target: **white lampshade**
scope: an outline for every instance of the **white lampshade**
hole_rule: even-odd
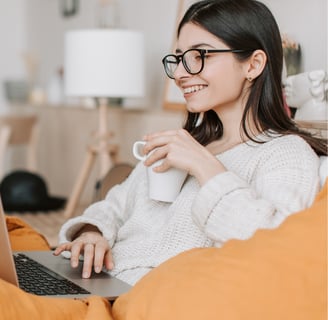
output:
[[[118,29],[89,29],[87,30],[77,30],[67,32],[65,36],[64,78],[65,90],[66,95],[70,96],[93,97],[140,97],[144,95],[144,39],[143,34],[137,31]]]

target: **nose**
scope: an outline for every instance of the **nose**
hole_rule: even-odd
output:
[[[283,82],[283,84],[285,91],[291,91],[292,89],[292,82],[290,78],[286,78]]]
[[[282,84],[284,87],[292,85],[291,84],[291,83],[290,79],[287,78],[289,77],[286,77],[282,79]]]
[[[187,77],[191,76],[186,70],[182,62],[181,60],[177,66],[176,70],[174,72],[174,76],[175,80],[176,80]]]

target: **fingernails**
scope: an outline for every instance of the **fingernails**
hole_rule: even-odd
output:
[[[101,271],[101,267],[97,266],[95,268],[95,272],[98,273]]]
[[[85,273],[84,271],[82,277],[85,278],[89,278],[89,274],[86,270]]]

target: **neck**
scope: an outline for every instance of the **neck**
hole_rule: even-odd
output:
[[[243,111],[237,110],[229,109],[231,110],[220,110],[220,112],[216,111],[222,123],[223,127],[223,134],[220,140],[215,141],[208,145],[208,149],[214,154],[218,154],[228,150],[236,146],[249,140],[249,139],[242,130],[241,125]],[[246,125],[248,131],[253,133],[254,137],[260,132],[255,129],[254,121],[250,118]]]
[[[219,140],[226,141],[236,140],[240,139],[240,130],[242,118],[243,110],[243,108],[239,107],[240,108],[229,106],[225,107],[221,107],[216,110],[215,110],[222,123],[223,127],[223,134],[221,139]]]

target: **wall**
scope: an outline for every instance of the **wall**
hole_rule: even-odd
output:
[[[327,7],[327,0],[315,0],[311,1],[305,0],[263,0],[262,2],[268,6],[276,18],[281,31],[287,34],[301,45],[303,69],[305,71],[309,71],[319,69],[327,70],[328,56],[327,48],[328,44]]]
[[[25,70],[21,55],[27,46],[26,19],[26,4],[25,0],[14,0],[8,1],[4,0],[0,0],[0,41],[1,45],[0,62],[0,112],[6,110],[7,103],[4,92],[3,83],[6,80],[20,79],[25,76]]]
[[[164,75],[160,59],[171,48],[171,41],[174,25],[174,19],[177,9],[177,0],[158,1],[144,0],[139,1],[125,0],[120,0],[118,9],[120,18],[119,21],[119,26],[123,28],[130,28],[139,30],[145,33],[146,59],[146,98],[141,101],[137,101],[140,105],[148,107],[160,107],[162,98],[162,89],[164,85]],[[97,19],[98,15],[98,1],[92,0],[80,0],[80,9],[78,15],[64,19],[60,14],[58,8],[58,1],[30,0],[27,8],[28,32],[28,44],[31,50],[37,53],[41,58],[40,81],[44,86],[57,68],[63,64],[63,40],[65,31],[71,29],[97,27],[98,23]],[[147,12],[140,10],[140,8],[147,8]]]
[[[59,11],[60,0],[14,0],[10,1],[0,0],[0,10],[1,14],[0,25],[0,39],[5,46],[2,55],[0,73],[0,81],[5,78],[21,76],[25,71],[20,58],[20,52],[24,49],[36,54],[40,60],[39,81],[44,87],[57,68],[63,64],[63,35],[67,29],[96,27],[98,14],[97,7],[99,0],[80,0],[80,9],[78,15],[71,18],[63,18]],[[178,4],[178,0],[117,0],[119,5],[120,25],[125,28],[139,29],[145,33],[146,47],[146,86],[147,90],[145,99],[138,103],[144,107],[155,108],[161,108],[165,78],[160,60],[171,49]],[[282,31],[288,34],[301,44],[303,55],[303,70],[307,71],[321,68],[327,70],[327,0],[314,0],[310,2],[306,0],[263,0],[274,13]],[[2,90],[0,90],[0,112],[5,104]],[[8,31],[10,27],[10,41],[8,41]]]

